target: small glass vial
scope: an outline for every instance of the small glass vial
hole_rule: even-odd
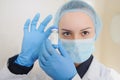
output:
[[[58,29],[57,28],[53,28],[52,31],[52,32],[49,38],[51,41],[52,45],[58,46]],[[59,55],[61,53],[59,51],[56,47],[56,51],[58,52]]]
[[[58,45],[58,30],[59,29],[55,28],[51,30],[53,31],[52,32],[50,36],[51,43],[54,45]]]

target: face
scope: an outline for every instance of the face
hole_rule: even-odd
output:
[[[69,13],[65,13],[60,20],[59,25],[59,34],[60,38],[64,39],[68,39],[72,40],[77,39],[84,39],[93,38],[95,35],[95,30],[93,22],[91,18],[92,17],[90,17],[86,14],[82,12],[67,12]]]

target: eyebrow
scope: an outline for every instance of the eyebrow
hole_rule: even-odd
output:
[[[87,27],[87,28],[82,29],[79,31],[84,31],[88,29],[91,29],[91,27]]]
[[[71,30],[64,29],[60,29],[62,30],[71,32]]]
[[[91,27],[87,27],[87,28],[82,29],[79,31],[84,31],[88,29],[91,29]],[[71,32],[71,30],[65,29],[60,29],[62,30]]]

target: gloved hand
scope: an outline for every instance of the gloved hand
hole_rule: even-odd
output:
[[[39,61],[39,64],[40,66],[49,76],[55,80],[70,80],[74,77],[77,72],[73,62],[67,53],[63,48],[61,44],[61,42],[58,46],[58,50],[59,50],[61,54],[58,54],[58,53],[53,47],[51,44],[51,43],[47,38],[46,43],[45,41],[42,45],[42,49],[40,50],[42,50],[40,54],[39,55],[39,59],[38,57]]]
[[[33,65],[36,59],[38,59],[38,54],[40,51],[41,43],[43,43],[45,39],[47,39],[51,32],[51,26],[48,30],[44,31],[45,28],[52,18],[52,17],[51,15],[47,16],[44,20],[37,29],[37,26],[36,26],[40,16],[39,12],[38,15],[37,13],[31,22],[30,23],[30,19],[28,19],[24,25],[24,35],[22,44],[22,48],[20,53],[18,57],[15,62],[16,63],[23,66],[29,67]]]

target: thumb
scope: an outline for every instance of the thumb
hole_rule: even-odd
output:
[[[45,36],[47,39],[50,35],[52,31],[52,29],[51,31],[52,27],[49,27],[45,33]]]
[[[53,30],[55,28],[54,24],[53,26],[49,27],[45,33],[46,38],[48,38],[52,32],[52,28]]]

